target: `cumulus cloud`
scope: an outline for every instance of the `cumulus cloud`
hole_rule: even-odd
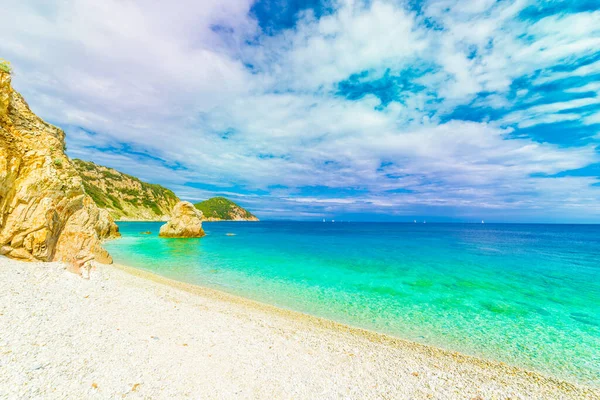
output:
[[[593,129],[599,122],[598,88],[593,79],[600,72],[596,49],[600,48],[600,13],[553,10],[527,14],[535,5],[525,1],[426,1],[416,9],[402,2],[378,0],[367,2],[344,0],[327,2],[328,12],[297,11],[294,25],[266,29],[253,12],[253,0],[162,3],[71,0],[55,3],[26,0],[5,5],[0,18],[4,33],[0,46],[0,56],[12,61],[16,71],[14,86],[24,94],[36,113],[67,130],[70,155],[102,163],[171,187],[183,198],[197,200],[219,193],[231,196],[265,218],[309,218],[376,213],[408,218],[412,215],[438,215],[470,218],[511,216],[512,220],[542,218],[544,213],[564,212],[565,218],[600,218],[598,177],[581,174],[572,177],[564,171],[582,170],[599,161],[597,138],[584,141],[547,135],[538,126],[566,126]]]

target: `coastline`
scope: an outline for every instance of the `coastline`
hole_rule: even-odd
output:
[[[163,219],[125,219],[121,218],[119,219],[115,219],[115,222],[167,222],[170,218],[170,216],[164,216]],[[217,219],[210,217],[212,218],[203,218],[201,222],[261,222],[257,219],[255,220],[249,219],[233,219],[229,220],[225,219]]]
[[[241,393],[241,397],[260,398],[271,396],[288,398],[307,397],[333,398],[343,396],[353,398],[507,398],[600,398],[599,391],[504,364],[432,347],[243,298],[213,289],[172,280],[143,270],[121,265],[98,265],[89,282],[67,272],[60,264],[26,263],[0,258],[3,293],[19,293],[16,297],[2,296],[0,326],[9,336],[1,345],[2,368],[19,369],[20,365],[11,365],[11,358],[18,358],[21,346],[10,341],[21,342],[23,336],[42,337],[44,332],[24,332],[9,317],[26,304],[44,314],[48,301],[39,302],[37,295],[53,303],[69,302],[69,296],[83,292],[91,294],[76,297],[86,304],[92,296],[99,302],[91,317],[103,314],[101,332],[115,325],[138,336],[141,330],[160,331],[158,340],[149,335],[143,339],[148,365],[126,393],[126,385],[111,384],[111,380],[126,378],[129,374],[100,383],[77,378],[80,382],[67,387],[81,386],[76,392],[88,397],[123,394],[157,397],[179,397],[188,391],[193,398],[203,394],[208,398],[233,396],[232,386]],[[166,363],[180,364],[179,372],[189,379],[174,378],[168,385],[152,385],[147,379],[158,379],[152,371]],[[95,337],[113,352],[114,359],[129,358],[120,351],[141,345],[123,342],[113,333]],[[6,371],[0,374],[0,396],[10,387],[21,387]],[[79,312],[64,321],[77,326],[88,326],[87,314]],[[212,370],[227,372],[222,387],[210,387]],[[21,289],[38,280],[44,283],[52,282],[53,291],[36,283],[29,289],[42,292],[32,295]],[[182,357],[171,358],[162,353],[173,348],[172,336],[182,336],[174,351]],[[207,355],[210,350],[210,368],[198,366],[198,361]],[[33,316],[32,324],[42,330],[47,329]],[[191,355],[180,354],[182,349],[199,351]],[[137,366],[139,349],[130,360]],[[156,347],[162,341],[169,342],[166,348]],[[205,374],[201,379],[197,374],[199,369]],[[97,342],[86,349],[97,349]],[[72,304],[76,308],[85,309],[83,305]],[[35,379],[28,389],[36,388]],[[214,347],[206,342],[212,337]],[[51,370],[44,366],[42,373]]]
[[[434,346],[423,344],[399,337],[342,323],[332,320],[285,308],[280,307],[216,289],[196,284],[192,284],[165,277],[161,275],[141,269],[116,263],[110,266],[132,275],[194,294],[273,314],[322,329],[345,333],[366,339],[371,342],[399,348],[421,351],[435,357],[450,357],[461,363],[473,363],[485,368],[501,369],[513,374],[524,374],[542,380],[547,380],[557,385],[566,386],[571,385],[575,388],[587,388],[586,386],[566,380],[521,367],[508,364]],[[592,386],[593,390],[598,389]]]

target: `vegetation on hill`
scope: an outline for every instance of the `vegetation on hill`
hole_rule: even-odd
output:
[[[12,73],[12,68],[9,62],[5,60],[1,59],[0,60],[0,71],[5,73],[10,74]]]
[[[160,185],[143,182],[138,178],[91,162],[73,158],[72,162],[82,179],[85,191],[99,207],[107,210],[115,220],[165,220],[169,218],[174,207],[180,200],[172,191]],[[235,203],[223,197],[215,197],[194,205],[202,212],[204,220],[214,221],[225,220],[248,221],[258,221],[255,216]]]
[[[202,211],[204,220],[211,220],[215,221],[220,220],[239,220],[258,221],[258,218],[246,210],[235,203],[223,197],[214,197],[202,202],[195,204],[195,207],[201,211]]]
[[[92,162],[74,159],[73,163],[82,178],[85,191],[95,202],[98,206],[109,211],[113,218],[118,219],[143,220],[152,220],[167,219],[170,215],[173,208],[179,201],[178,197],[170,190],[160,185],[143,182],[138,178],[118,171],[114,169],[98,165]]]

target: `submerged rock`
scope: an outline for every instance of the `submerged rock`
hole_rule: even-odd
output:
[[[65,135],[62,130],[45,122],[33,113],[21,95],[12,88],[10,74],[0,71],[0,254],[13,258],[34,261],[64,261],[75,263],[79,260],[95,260],[104,263],[111,262],[111,257],[101,245],[103,239],[119,236],[118,228],[108,213],[99,209],[85,191],[80,176],[65,153]]]
[[[171,238],[195,238],[204,236],[205,234],[202,228],[202,212],[194,207],[192,203],[185,201],[181,201],[174,206],[172,213],[172,218],[160,228],[159,236]]]

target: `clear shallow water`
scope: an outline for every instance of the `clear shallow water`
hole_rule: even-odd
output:
[[[161,223],[121,222],[120,227],[123,238],[105,244],[115,261],[183,281],[212,287],[268,303],[420,342],[525,367],[574,381],[600,386],[600,225],[408,224],[386,223],[315,223],[309,222],[203,223],[207,236],[200,239],[164,239],[157,236]],[[151,235],[140,234],[149,230]]]

